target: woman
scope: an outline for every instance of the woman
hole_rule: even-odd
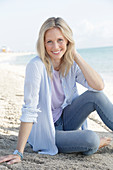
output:
[[[45,21],[41,28],[39,33],[39,37],[37,43],[37,48],[39,56],[32,59],[28,64],[26,70],[25,84],[24,91],[24,98],[25,104],[22,109],[21,123],[18,138],[17,147],[15,151],[12,155],[1,157],[0,162],[8,161],[8,164],[12,164],[18,162],[20,162],[23,157],[24,149],[27,141],[32,146],[33,150],[39,153],[44,154],[56,155],[59,152],[65,153],[80,152],[86,155],[90,155],[96,152],[100,148],[105,146],[109,144],[111,140],[110,138],[105,138],[99,139],[98,135],[94,132],[89,130],[78,130],[91,112],[96,110],[99,115],[105,124],[113,131],[113,106],[108,99],[102,92],[104,85],[103,81],[97,72],[93,70],[75,50],[75,45],[74,41],[72,37],[72,31],[66,23],[62,18],[56,18],[52,17]],[[79,96],[77,91],[76,82],[77,82],[88,88],[88,91]]]

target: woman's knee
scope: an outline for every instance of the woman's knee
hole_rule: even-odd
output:
[[[98,149],[100,144],[100,139],[98,135],[94,132],[90,130],[88,130],[86,131],[86,135],[85,142],[86,142],[89,149]]]

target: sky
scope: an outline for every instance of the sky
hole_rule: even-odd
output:
[[[68,24],[71,28],[73,32],[73,36],[75,41],[75,48],[79,49],[83,48],[87,48],[107,46],[113,46],[113,0],[0,0],[0,50],[3,46],[10,47],[11,51],[22,52],[27,52],[36,51],[36,42],[38,38],[39,29],[43,23],[47,18],[55,16],[56,17],[62,17]]]

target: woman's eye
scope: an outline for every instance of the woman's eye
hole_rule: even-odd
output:
[[[64,40],[62,39],[58,39],[59,42],[62,42]]]
[[[50,40],[48,41],[46,42],[48,43],[52,43],[52,41]]]

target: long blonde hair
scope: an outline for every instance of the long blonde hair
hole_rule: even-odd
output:
[[[60,74],[61,72],[62,76],[66,76],[68,73],[70,69],[73,64],[73,50],[75,47],[75,43],[73,39],[73,34],[71,29],[63,19],[59,17],[58,18],[52,17],[50,18],[49,18],[45,21],[41,27],[40,32],[39,30],[39,35],[37,43],[37,49],[39,56],[45,65],[47,72],[50,77],[52,77],[51,61],[49,56],[46,51],[44,43],[45,34],[47,30],[49,30],[53,28],[59,28],[66,39],[68,40],[67,49],[62,59],[62,62],[60,68]]]

